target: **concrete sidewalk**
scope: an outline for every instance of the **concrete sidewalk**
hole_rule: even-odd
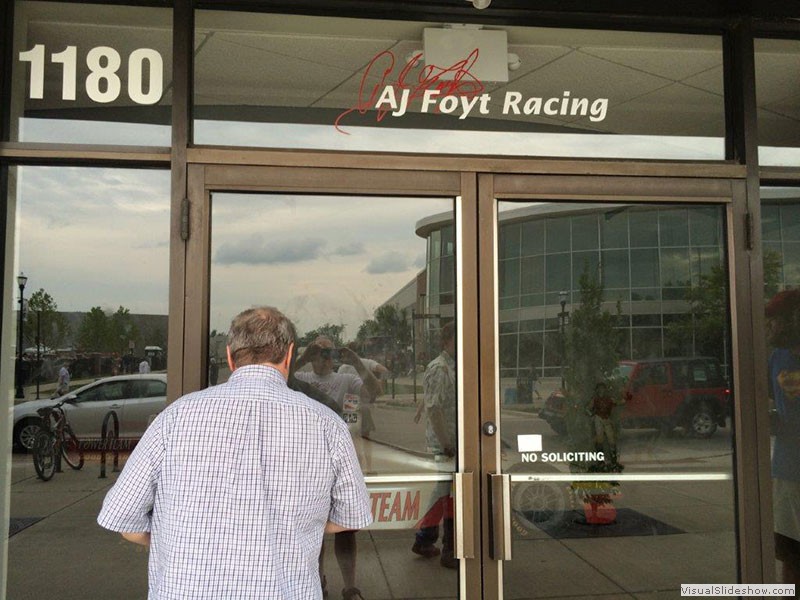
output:
[[[83,600],[94,598],[109,598],[122,600],[146,598],[147,551],[143,548],[127,543],[118,535],[102,529],[95,522],[106,492],[116,479],[117,473],[108,473],[107,479],[99,479],[100,465],[96,458],[89,458],[81,471],[75,471],[64,465],[64,472],[55,474],[52,480],[44,482],[37,478],[30,455],[15,454],[13,458],[11,496],[11,525],[23,519],[40,518],[37,522],[10,536],[7,595],[8,600],[42,600],[51,598]]]

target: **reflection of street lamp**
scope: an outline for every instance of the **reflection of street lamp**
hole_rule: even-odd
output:
[[[559,300],[561,308],[561,312],[559,314],[560,324],[561,358],[561,389],[565,391],[564,363],[565,361],[565,326],[566,318],[568,314],[565,309],[568,293],[567,291],[559,291]]]
[[[18,349],[17,372],[17,384],[15,397],[19,399],[24,399],[23,378],[22,360],[23,354],[23,327],[24,305],[24,289],[28,279],[21,271],[17,279],[19,290],[19,312],[18,335]]]

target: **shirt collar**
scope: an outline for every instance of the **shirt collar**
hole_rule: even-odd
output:
[[[275,367],[264,365],[246,365],[235,369],[228,381],[236,381],[246,379],[263,379],[268,381],[272,381],[286,385],[286,381],[281,373]]]

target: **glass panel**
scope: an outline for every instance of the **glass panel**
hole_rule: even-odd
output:
[[[0,372],[7,400],[5,414],[13,414],[14,454],[2,457],[10,466],[10,541],[8,545],[8,579],[2,583],[9,598],[53,598],[57,581],[57,596],[81,598],[142,598],[147,596],[147,554],[137,552],[117,535],[94,526],[101,499],[117,477],[108,456],[107,478],[98,479],[102,447],[120,449],[120,466],[153,417],[165,407],[170,221],[170,175],[168,171],[123,169],[24,166],[9,169],[8,220],[14,241],[6,265],[6,302],[3,367]],[[80,471],[64,466],[47,484],[38,480],[30,454],[26,452],[41,421],[36,410],[56,404],[58,398],[71,400],[62,406],[67,420],[79,441],[84,461]],[[104,421],[113,410],[120,430],[118,443],[100,441]],[[42,577],[41,549],[50,547],[71,559],[50,563],[47,577]],[[81,573],[97,571],[99,556],[110,577],[81,578]],[[21,290],[17,277],[22,271],[27,278]]]
[[[630,226],[630,245],[633,247],[654,247],[658,246],[658,215],[657,211],[637,212],[639,211],[629,214]]]
[[[550,218],[545,220],[546,244],[546,252],[550,253],[570,250],[570,241],[571,237],[570,222],[568,218]]]
[[[660,285],[659,270],[659,255],[658,250],[630,250],[631,276],[631,285],[635,287],[656,286]]]
[[[201,144],[360,150],[541,156],[724,159],[724,116],[721,36],[497,26],[443,27],[438,23],[200,10],[196,14],[194,91],[195,141]]]
[[[800,123],[800,95],[796,84],[800,75],[800,40],[756,39],[755,46],[756,90],[758,113],[759,159],[760,165],[781,166],[800,166]]]
[[[629,206],[615,207],[614,221],[628,214],[632,227],[652,225],[651,248],[618,247],[623,236],[611,236],[612,251],[601,245],[602,277],[595,271],[577,282],[578,269],[572,269],[571,294],[548,294],[545,305],[534,310],[499,312],[499,331],[509,331],[519,322],[516,353],[499,345],[503,473],[511,474],[512,559],[502,565],[504,598],[677,597],[686,581],[736,582],[738,571],[733,459],[732,400],[729,384],[727,274],[721,265],[725,250],[721,234],[716,246],[708,246],[709,238],[700,235],[701,247],[691,246],[690,225],[696,219],[715,231],[721,231],[725,216],[724,206]],[[610,210],[586,204],[532,204],[503,201],[498,203],[500,224],[507,219],[566,221],[571,211],[604,215]],[[544,255],[548,279],[553,258],[575,265],[585,253]],[[528,326],[538,315],[545,319],[546,331],[542,338]],[[619,303],[607,300],[609,280],[628,301]],[[692,281],[690,256],[703,256],[703,266]],[[680,287],[668,288],[661,302],[657,286],[662,279]]]
[[[660,238],[661,246],[687,246],[689,243],[689,232],[688,215],[686,210],[676,210],[666,211],[660,211],[659,220]]]
[[[527,222],[522,225],[522,255],[525,256],[542,254],[544,251],[544,224],[540,221],[534,221],[532,222]]]
[[[15,10],[11,104],[11,141],[34,142],[166,146],[171,145],[172,51],[172,9],[21,1],[17,0]]]
[[[610,250],[602,252],[602,269],[604,280],[605,289],[622,288],[628,288],[630,284],[628,252],[627,250]]]
[[[234,315],[247,306],[268,304],[278,307],[295,323],[299,337],[296,379],[341,413],[349,426],[372,499],[375,523],[366,530],[325,542],[324,573],[333,598],[342,588],[359,587],[366,598],[380,598],[395,594],[405,598],[458,597],[458,571],[441,568],[459,566],[452,558],[453,529],[451,487],[456,444],[457,401],[454,326],[456,311],[452,290],[426,288],[424,270],[438,266],[439,280],[454,282],[453,198],[409,198],[217,193],[211,194],[210,359],[216,359],[216,383],[228,380],[223,333]],[[412,475],[441,476],[439,483],[405,481]],[[366,382],[377,376],[382,392],[375,396]],[[396,475],[398,483],[381,483],[379,476]],[[438,246],[439,252],[425,256],[425,252]],[[436,560],[419,559],[437,553]],[[357,550],[358,564],[352,562]]]
[[[764,250],[764,267],[766,319],[765,333],[768,352],[769,401],[765,409],[769,409],[772,458],[774,533],[777,582],[797,584],[800,572],[800,526],[797,519],[800,503],[800,403],[798,384],[800,376],[800,291],[796,288],[800,280],[800,254],[795,243],[772,244]],[[762,212],[792,214],[800,204],[800,188],[765,188],[761,188]],[[794,224],[783,220],[780,229],[773,229],[774,239],[785,239],[786,233]]]
[[[587,215],[589,216],[572,217],[572,250],[575,251],[596,249],[599,247],[598,238],[598,223],[596,215]]]
[[[544,257],[538,256],[536,257],[522,259],[521,294],[540,294],[544,292]]]
[[[626,248],[629,246],[628,235],[628,215],[620,209],[615,209],[604,213],[601,220],[601,244],[603,248]]]

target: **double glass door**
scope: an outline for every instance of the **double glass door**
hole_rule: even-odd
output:
[[[680,583],[732,583],[738,579],[734,462],[735,366],[730,349],[728,228],[730,188],[713,181],[659,188],[658,182],[645,182],[650,196],[639,194],[630,180],[499,176],[454,173],[200,166],[189,169],[190,231],[185,267],[187,321],[202,325],[187,328],[181,341],[185,364],[184,390],[222,382],[228,377],[224,335],[234,314],[253,305],[273,305],[288,315],[296,325],[303,364],[295,376],[326,392],[349,425],[371,497],[374,524],[353,536],[326,540],[321,568],[330,594],[357,587],[365,598],[417,598],[678,597]],[[381,392],[367,391],[367,377],[377,378]]]

